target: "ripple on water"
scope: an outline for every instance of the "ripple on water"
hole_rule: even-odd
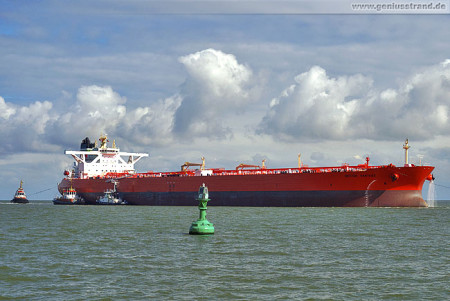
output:
[[[216,234],[211,236],[187,236],[190,225],[199,215],[196,207],[49,206],[2,206],[0,212],[1,223],[0,266],[0,298],[35,299],[130,299],[134,300],[163,299],[191,300],[203,296],[210,299],[285,299],[374,300],[449,300],[448,281],[448,263],[449,216],[447,207],[430,210],[373,208],[247,208],[209,207],[208,219],[215,224]]]

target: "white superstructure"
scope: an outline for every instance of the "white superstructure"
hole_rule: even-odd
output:
[[[149,155],[145,153],[136,153],[120,152],[120,149],[116,147],[114,140],[111,148],[106,145],[108,141],[106,135],[102,135],[99,139],[100,143],[100,147],[97,147],[97,142],[95,145],[91,145],[88,138],[82,141],[81,147],[81,151],[65,151],[65,154],[69,154],[75,159],[73,171],[68,173],[71,177],[80,178],[82,179],[94,177],[114,176],[114,174],[134,174],[135,172],[134,164],[144,157]]]

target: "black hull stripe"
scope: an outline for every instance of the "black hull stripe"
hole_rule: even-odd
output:
[[[422,207],[426,206],[420,191],[404,190],[388,191],[283,191],[263,192],[259,191],[247,192],[210,192],[210,201],[207,205],[214,206],[233,206],[266,207],[366,207],[370,206],[395,207]],[[197,192],[141,192],[139,193],[119,193],[120,197],[125,200],[131,205],[168,206],[197,206]],[[95,200],[97,194],[83,195],[86,200]]]

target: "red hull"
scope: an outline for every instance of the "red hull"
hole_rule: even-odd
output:
[[[389,207],[427,207],[426,203],[422,197],[422,187],[425,180],[435,167],[426,166],[396,167],[392,165],[387,166],[347,168],[343,167],[329,168],[299,169],[295,168],[279,170],[265,169],[238,172],[234,171],[215,170],[211,176],[196,176],[191,173],[150,173],[138,174],[132,177],[118,179],[117,190],[121,198],[133,205],[196,205],[195,197],[199,186],[204,183],[208,186],[212,205],[225,206],[277,206],[286,207],[309,206],[337,206],[360,207],[372,206]],[[73,178],[72,185],[87,202],[94,203],[96,198],[103,194],[105,190],[113,188],[113,184],[107,178],[87,179],[81,179]],[[70,179],[63,179],[59,186],[60,191],[70,186]]]

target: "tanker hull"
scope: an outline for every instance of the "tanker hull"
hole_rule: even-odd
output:
[[[212,206],[248,206],[271,207],[426,207],[427,203],[422,199],[422,187],[424,182],[434,168],[429,166],[396,167],[388,164],[388,166],[368,167],[357,170],[340,169],[318,170],[305,169],[273,170],[263,170],[240,173],[229,171],[215,172],[207,176],[197,176],[179,173],[157,173],[137,174],[131,177],[117,178],[117,191],[120,197],[131,205],[172,206],[189,206],[196,205],[196,194],[199,186],[203,184],[208,185]],[[59,186],[60,190],[72,183],[80,196],[84,198],[87,203],[93,203],[106,190],[114,187],[110,179],[99,178],[95,179],[64,179]]]

